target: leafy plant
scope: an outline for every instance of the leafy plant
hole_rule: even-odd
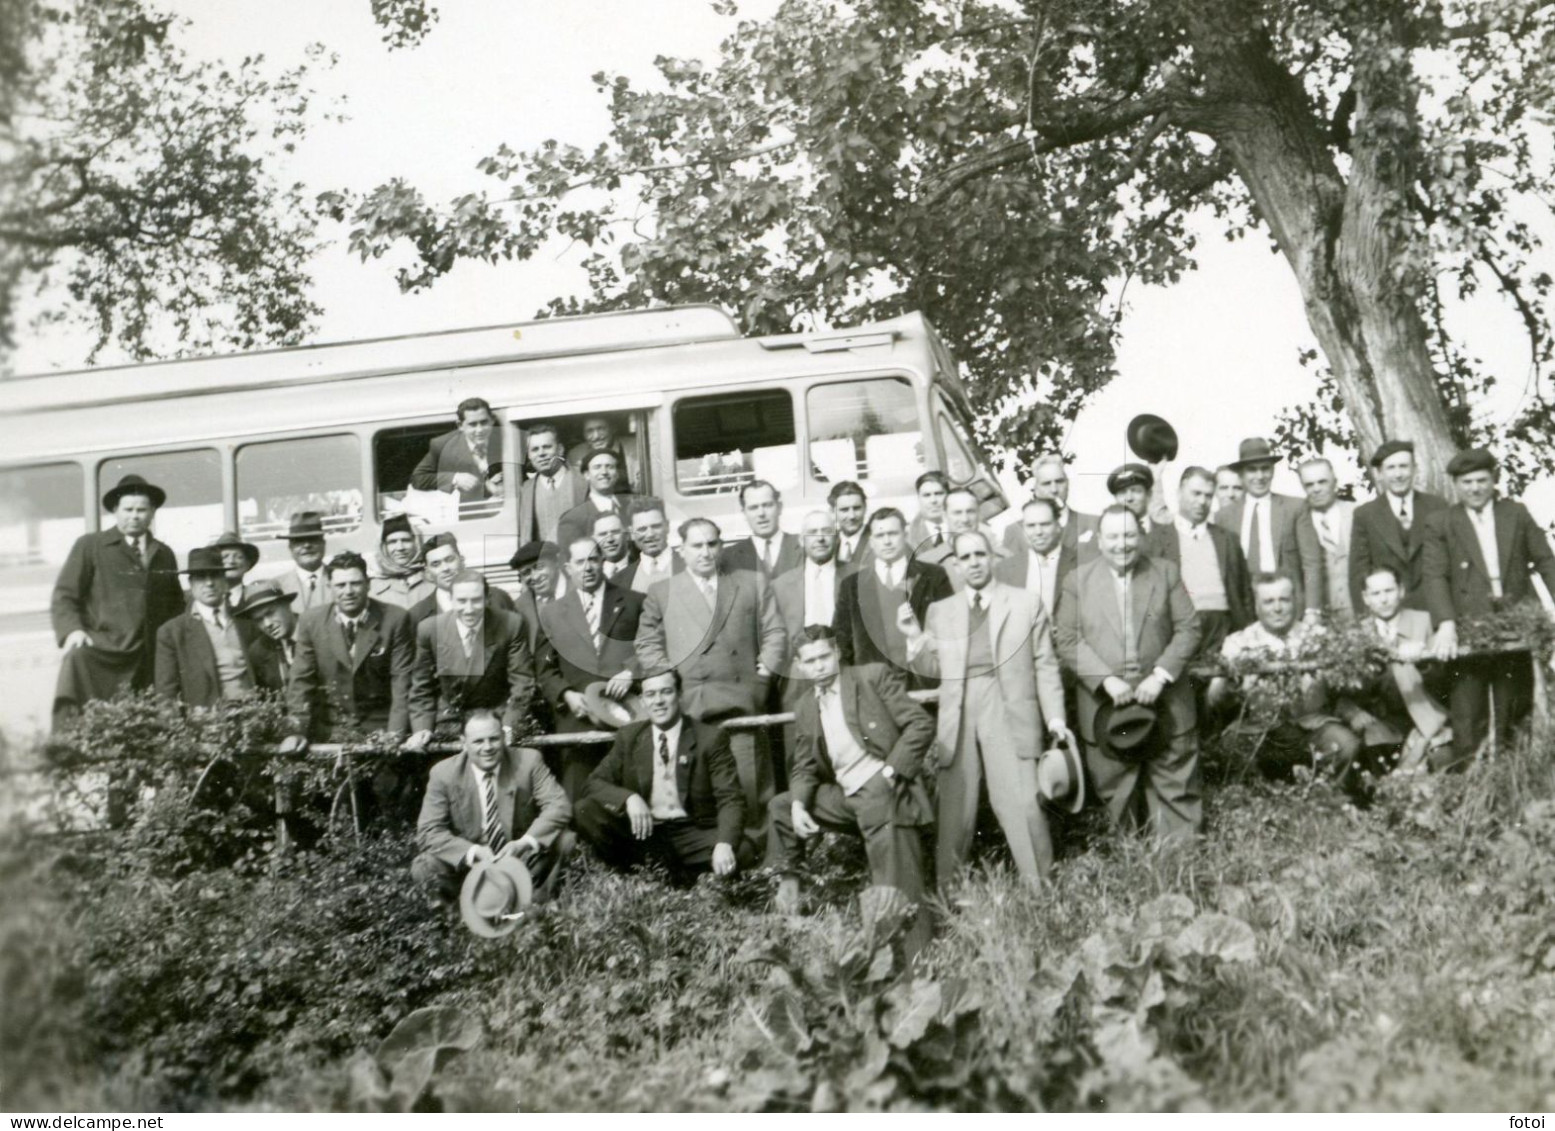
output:
[[[417,1010],[400,1021],[371,1056],[361,1052],[352,1060],[350,1068],[352,1106],[357,1110],[376,1112],[440,1111],[431,1087],[437,1072],[458,1054],[473,1049],[480,1039],[479,1027],[454,1007],[430,1007]]]

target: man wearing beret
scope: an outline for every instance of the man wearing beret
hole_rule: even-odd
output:
[[[1459,651],[1458,626],[1463,619],[1489,615],[1505,608],[1538,600],[1531,573],[1537,571],[1548,589],[1555,594],[1555,561],[1544,533],[1521,502],[1496,498],[1497,462],[1488,450],[1476,449],[1456,454],[1447,467],[1461,501],[1434,513],[1426,520],[1421,569],[1425,599],[1437,631],[1432,649],[1439,658],[1452,661]],[[1473,757],[1489,728],[1489,705],[1493,700],[1497,741],[1506,741],[1514,724],[1530,709],[1532,690],[1529,657],[1522,652],[1460,658],[1454,666],[1449,702],[1455,755],[1460,766]]]
[[[1427,522],[1433,513],[1445,509],[1448,503],[1441,496],[1415,489],[1416,467],[1413,442],[1389,439],[1377,448],[1370,461],[1379,495],[1354,509],[1350,543],[1349,576],[1352,608],[1364,608],[1363,593],[1366,579],[1376,567],[1389,566],[1404,580],[1404,608],[1421,609],[1427,608],[1422,586],[1422,547]]]
[[[1249,570],[1252,574],[1283,572],[1296,582],[1298,604],[1308,619],[1320,618],[1324,605],[1323,550],[1310,523],[1301,522],[1308,509],[1305,499],[1271,492],[1277,458],[1268,439],[1253,437],[1240,442],[1238,459],[1228,465],[1242,476],[1245,498],[1218,512],[1214,521],[1238,537]]]

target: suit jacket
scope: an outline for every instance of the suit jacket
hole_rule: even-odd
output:
[[[328,740],[338,726],[379,727],[403,735],[409,722],[409,697],[415,647],[407,612],[371,600],[367,604],[367,624],[358,632],[354,647],[348,647],[345,632],[332,605],[308,610],[299,617],[288,702],[304,733],[320,741]]]
[[[757,556],[755,537],[732,543],[724,548],[720,561],[720,569],[724,571],[744,570],[759,574],[766,578],[778,577],[804,564],[805,557],[799,536],[786,532],[779,532],[776,566],[770,570]]]
[[[1256,620],[1249,568],[1237,537],[1229,531],[1210,522],[1207,527],[1214,546],[1221,579],[1226,589],[1229,618],[1234,630],[1239,630]],[[1175,524],[1156,526],[1153,530],[1155,553],[1151,555],[1170,562],[1181,572],[1181,534]]]
[[[518,543],[522,544],[541,538],[542,532],[538,530],[535,504],[538,476],[531,474],[520,487],[519,502]],[[566,464],[555,472],[556,488],[560,493],[563,514],[585,501],[588,493],[587,484],[582,475]],[[546,540],[555,541],[557,532],[551,530]]]
[[[981,591],[987,603],[987,627],[999,694],[997,718],[978,720],[993,723],[999,737],[997,749],[1025,759],[1038,759],[1045,745],[1044,720],[1064,720],[1065,704],[1059,664],[1048,619],[1037,596],[993,580]],[[927,644],[915,662],[941,681],[937,733],[940,767],[950,766],[960,746],[963,722],[971,615],[968,596],[963,592],[934,603],[927,612]],[[985,758],[992,752],[985,746]]]
[[[51,613],[53,628],[59,645],[75,630],[84,630],[92,637],[94,650],[150,659],[159,627],[184,612],[184,595],[177,576],[177,562],[171,549],[152,538],[149,568],[143,564],[117,527],[100,533],[83,535],[74,542],[52,592]]]
[[[773,677],[782,672],[786,651],[783,624],[773,595],[752,573],[738,570],[717,575],[716,608],[710,609],[691,572],[682,573],[654,585],[644,603],[634,647],[644,674],[675,668],[680,672],[684,687],[682,706],[687,715],[700,719],[755,712],[764,702],[769,683],[756,675],[759,660]]]
[[[417,824],[416,837],[418,852],[430,853],[451,866],[458,867],[474,843],[486,844],[484,800],[468,756],[463,753],[440,761],[432,767]],[[499,819],[509,842],[528,834],[543,847],[550,847],[571,820],[571,806],[561,786],[550,773],[536,749],[510,746],[498,766],[496,790]]]
[[[416,602],[407,610],[412,629],[417,630],[423,621],[438,616],[442,612],[438,605],[435,586],[432,592]],[[510,613],[518,612],[516,602],[506,591],[487,583],[487,607]],[[533,606],[533,597],[526,592],[531,606]]]
[[[1022,537],[1018,550],[1012,550],[1009,556],[995,565],[995,576],[997,580],[1018,590],[1027,591],[1031,567],[1031,549]],[[1048,610],[1050,625],[1056,628],[1056,606],[1063,593],[1065,580],[1078,564],[1078,553],[1061,545],[1053,595],[1054,609]]]
[[[1429,492],[1415,491],[1413,498],[1414,511],[1409,532],[1405,532],[1399,521],[1390,497],[1384,494],[1356,507],[1352,522],[1349,562],[1349,578],[1352,606],[1357,611],[1364,610],[1363,592],[1366,575],[1375,567],[1392,566],[1404,580],[1405,608],[1426,609],[1426,601],[1422,586],[1422,556],[1426,527],[1430,516],[1448,506],[1446,500]]]
[[[526,714],[534,689],[534,658],[527,641],[525,627],[518,616],[488,607],[472,655],[466,656],[454,612],[443,613],[422,622],[416,629],[416,654],[410,692],[410,725],[413,732],[429,730],[440,724],[457,724],[468,711],[480,708],[500,711],[504,725],[517,728]]]
[[[788,663],[784,674],[787,687],[803,686],[808,683],[799,670],[797,658],[798,636],[805,626],[807,610],[806,593],[806,568],[802,565],[773,578],[771,590],[783,623]],[[834,622],[843,580],[852,570],[848,565],[835,564],[834,572],[832,624]]]
[[[919,826],[933,823],[933,807],[919,777],[935,733],[934,721],[925,709],[911,699],[899,675],[881,664],[840,670],[837,685],[848,731],[866,752],[890,766],[898,782],[895,794],[894,824]],[[819,784],[836,784],[836,775],[828,751],[816,694],[802,694],[795,706],[795,737],[789,772],[789,786],[793,799],[812,809]]]
[[[1495,608],[1490,573],[1465,504],[1459,503],[1433,513],[1426,523],[1421,570],[1425,600],[1434,624],[1490,614]],[[1545,535],[1522,503],[1500,498],[1492,502],[1503,602],[1510,605],[1539,599],[1530,579],[1536,569],[1551,593],[1555,595],[1555,560]]]
[[[1352,602],[1350,588],[1349,563],[1356,504],[1345,500],[1337,500],[1326,514],[1332,545],[1326,544],[1318,532],[1315,515],[1309,503],[1299,522],[1311,530],[1311,538],[1317,542],[1323,559],[1323,602],[1328,610],[1347,616],[1358,610],[1364,614],[1364,606],[1355,606]]]
[[[876,663],[889,663],[901,670],[907,670],[905,641],[891,617],[882,614],[881,588],[875,564],[852,573],[841,582],[834,625],[837,631],[842,665],[849,666]],[[953,595],[954,590],[943,568],[913,559],[908,561],[905,574],[906,598],[919,624],[924,624],[931,603]]]
[[[1083,561],[1089,561],[1098,555],[1099,517],[1082,513],[1066,508],[1062,539],[1061,574]],[[1022,556],[1029,550],[1020,516],[1021,512],[1016,510],[1016,520],[1005,527],[1002,538],[1007,555]],[[1071,562],[1066,568],[1062,563],[1066,559]]]
[[[642,564],[641,555],[634,555],[630,565],[614,578],[614,583],[623,588],[633,589],[646,597],[649,586],[638,586],[638,577]],[[679,553],[669,549],[671,576],[683,573],[686,568],[684,560]]]
[[[486,452],[487,469],[481,469],[461,432],[456,429],[433,438],[427,453],[412,471],[411,486],[419,490],[453,491],[453,476],[459,472],[474,475],[478,482],[475,489],[458,491],[461,502],[478,501],[493,497],[486,480],[502,471],[502,432],[499,425],[489,432]]]
[[[291,568],[275,579],[277,585],[283,592],[296,597],[294,607],[299,617],[309,609],[332,606],[334,599],[334,592],[321,565],[319,572],[320,581],[317,595],[311,604],[307,603],[307,598],[303,591],[302,583],[295,568]]]
[[[1201,634],[1192,604],[1175,564],[1142,556],[1132,574],[1128,626],[1122,625],[1112,569],[1102,558],[1082,566],[1068,578],[1059,607],[1058,647],[1065,665],[1075,672],[1081,735],[1086,742],[1094,742],[1094,717],[1104,698],[1102,683],[1109,676],[1125,677],[1133,686],[1160,666],[1172,679],[1156,704],[1169,738],[1189,732],[1196,724],[1194,689],[1185,671],[1198,648]],[[1138,675],[1128,676],[1125,667],[1125,630],[1133,641],[1132,652],[1137,657]]]
[[[1308,507],[1304,499],[1272,493],[1265,498],[1271,503],[1270,532],[1276,548],[1276,567],[1289,574],[1296,582],[1298,607],[1321,610],[1324,606],[1323,553],[1311,524],[1300,522]],[[1212,521],[1231,532],[1240,544],[1243,516],[1249,500],[1245,497],[1216,514]],[[1260,563],[1248,560],[1248,570],[1255,575],[1260,571]]]
[[[606,581],[600,591],[601,608],[600,617],[601,646],[596,649],[578,591],[573,589],[539,609],[544,638],[537,659],[538,675],[545,698],[557,712],[565,711],[565,691],[583,692],[592,682],[607,680],[624,670],[638,676],[642,675],[634,647],[644,601],[643,595]]]
[[[188,707],[211,707],[220,703],[223,697],[215,650],[201,618],[191,610],[165,623],[157,633],[155,685],[160,696]],[[268,640],[246,617],[232,618],[255,690],[282,690],[278,669],[269,651],[260,645],[260,640]]]
[[[567,510],[559,522],[556,543],[560,550],[564,561],[567,557],[568,549],[572,542],[590,536],[595,516],[604,513],[614,513],[626,520],[624,501],[618,496],[615,500],[610,512],[601,512],[591,498],[587,497],[577,505]]]
[[[1391,664],[1363,688],[1347,690],[1340,703],[1362,707],[1396,729],[1401,737],[1415,725],[1400,691],[1395,671],[1402,666]],[[1433,635],[1432,616],[1425,610],[1400,608],[1395,625],[1399,640],[1427,646],[1431,643]],[[1422,678],[1425,692],[1435,700],[1437,709],[1445,716],[1443,705],[1450,690],[1451,675],[1448,665],[1436,664],[1414,669]],[[1364,631],[1378,636],[1375,618],[1365,614],[1360,623]],[[1348,718],[1346,709],[1339,712]]]
[[[720,728],[684,716],[676,757],[677,789],[688,820],[699,827],[718,829],[718,842],[737,847],[743,834],[744,800],[727,734]],[[617,815],[624,812],[627,799],[634,794],[651,803],[654,752],[653,723],[644,721],[628,724],[619,731],[610,750],[588,779],[584,794]]]

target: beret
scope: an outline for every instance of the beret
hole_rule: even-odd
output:
[[[1459,452],[1448,462],[1447,474],[1452,478],[1480,471],[1496,472],[1498,466],[1495,457],[1486,448],[1477,448]]]
[[[542,558],[559,559],[559,550],[553,542],[531,541],[521,546],[509,561],[510,568],[520,569],[533,564]]]
[[[1106,483],[1108,491],[1114,495],[1131,486],[1141,486],[1149,490],[1154,484],[1154,476],[1149,468],[1140,463],[1126,463],[1109,475]]]
[[[409,516],[403,512],[391,515],[384,519],[381,530],[381,541],[386,542],[391,535],[397,533],[414,534]]]
[[[1415,450],[1413,442],[1406,440],[1386,440],[1374,452],[1371,457],[1370,464],[1373,468],[1379,467],[1382,462],[1392,455],[1402,452],[1413,454]]]

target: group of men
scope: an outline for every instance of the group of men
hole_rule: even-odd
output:
[[[755,479],[738,491],[750,539],[728,544],[709,518],[684,521],[672,550],[664,503],[626,488],[619,444],[591,444],[572,461],[552,426],[529,429],[516,598],[467,568],[453,533],[422,534],[405,515],[386,519],[374,568],[352,551],[328,556],[321,516],[298,514],[288,535],[294,566],[275,581],[245,581],[260,553],[233,533],[191,552],[183,571],[148,531],[165,492],[131,475],[103,498],[116,528],[78,540],[54,593],[55,625],[65,652],[56,714],[120,687],[149,684],[189,708],[208,708],[270,690],[285,696],[298,745],[388,731],[411,753],[457,737],[462,752],[431,769],[420,814],[415,874],[438,899],[452,898],[464,873],[484,860],[520,854],[543,891],[552,890],[577,833],[611,864],[657,861],[676,874],[731,873],[765,860],[779,872],[778,906],[796,910],[806,844],[824,828],[863,837],[873,879],[918,899],[932,883],[953,885],[964,868],[985,796],[1023,880],[1038,884],[1053,863],[1050,811],[1077,811],[1093,791],[1120,825],[1146,825],[1167,841],[1201,829],[1200,730],[1237,703],[1233,726],[1253,731],[1262,768],[1331,767],[1347,788],[1396,757],[1440,767],[1472,760],[1491,727],[1503,738],[1531,702],[1526,656],[1458,654],[1461,622],[1535,597],[1532,573],[1555,589],[1555,555],[1522,504],[1495,497],[1496,461],[1483,449],[1461,453],[1448,466],[1458,502],[1417,490],[1413,446],[1390,440],[1372,455],[1377,498],[1358,506],[1337,498],[1335,470],[1323,459],[1300,464],[1305,500],[1271,493],[1276,452],[1256,438],[1221,468],[1186,467],[1171,508],[1149,458],[1166,459],[1176,440],[1147,419],[1133,445],[1148,461],[1122,465],[1107,480],[1115,502],[1095,517],[1071,510],[1063,458],[1042,457],[1031,470],[1032,498],[1000,538],[983,526],[979,495],[932,470],[918,477],[913,517],[845,481],[788,533],[779,489]],[[1331,696],[1318,672],[1302,677],[1302,710],[1258,711],[1258,677],[1203,683],[1192,669],[1212,657],[1298,658],[1313,633],[1348,622],[1374,635],[1391,660],[1377,687]],[[435,490],[480,489],[453,451],[500,468],[488,405],[465,402],[458,432],[433,442],[426,473]],[[567,744],[549,761],[514,739],[533,722],[562,735],[618,727],[612,742]],[[792,714],[780,741],[735,740],[721,721],[778,710]],[[937,689],[937,720],[922,703]],[[933,875],[923,855],[932,829]]]

